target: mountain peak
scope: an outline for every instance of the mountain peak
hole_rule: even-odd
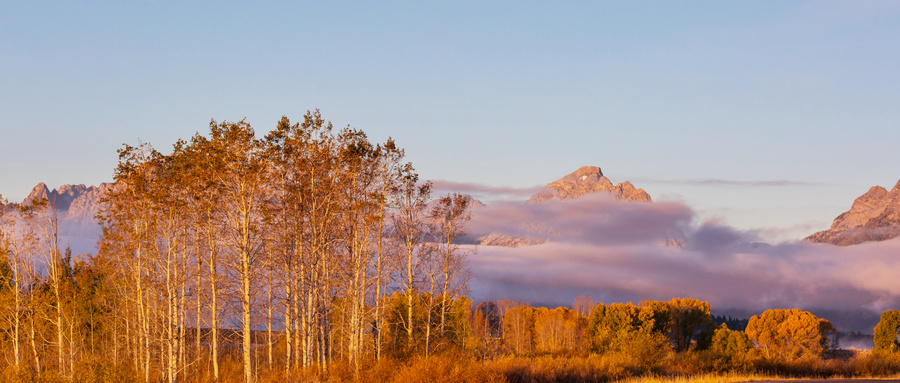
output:
[[[615,199],[640,202],[651,202],[650,196],[641,189],[636,189],[629,181],[615,185],[607,178],[603,174],[600,168],[595,166],[582,166],[574,172],[567,175],[562,178],[547,184],[542,191],[532,196],[529,202],[540,202],[552,199],[563,200],[574,199],[586,194],[598,192],[606,192]]]
[[[24,202],[38,201],[42,199],[49,199],[51,194],[50,190],[45,183],[41,182],[36,185],[25,199]]]
[[[826,243],[841,246],[846,246],[865,242],[887,240],[900,235],[900,181],[890,191],[880,186],[873,186],[867,192],[856,199],[849,210],[839,215],[828,230],[818,232],[806,238],[809,242]]]
[[[595,166],[583,166],[568,176],[575,176],[583,179],[588,178],[592,178],[599,179],[599,177],[603,177],[603,174],[600,168]]]

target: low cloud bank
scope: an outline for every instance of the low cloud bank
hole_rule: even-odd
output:
[[[97,245],[102,233],[102,229],[96,220],[92,219],[74,219],[62,218],[59,224],[59,235],[60,245],[63,249],[68,245],[72,250],[73,255],[88,254],[97,254]]]
[[[523,199],[528,197],[542,190],[543,186],[521,187],[501,187],[491,186],[475,183],[460,182],[441,180],[433,180],[432,185],[437,195],[442,195],[447,193],[456,192],[471,195],[479,199],[493,200],[506,198]]]
[[[689,225],[693,217],[693,212],[683,204],[668,202],[661,202],[650,204],[621,202],[608,197],[601,193],[594,193],[574,200],[564,201],[551,200],[539,203],[515,202],[502,202],[475,209],[474,214],[475,218],[470,222],[470,230],[473,234],[484,233],[498,233],[511,236],[540,235],[550,238],[555,242],[573,244],[638,244],[658,242],[679,236]]]
[[[542,203],[500,203],[477,209],[470,227],[473,233],[495,232],[510,235],[526,235],[534,232],[535,222],[540,222],[549,241],[541,245],[513,248],[482,246],[469,260],[475,278],[470,282],[474,300],[509,299],[541,305],[570,305],[577,295],[589,295],[604,303],[692,297],[708,301],[716,311],[735,310],[755,314],[770,308],[801,308],[817,312],[844,330],[871,331],[881,310],[900,308],[900,239],[846,247],[800,242],[781,243],[773,246],[757,243],[758,237],[752,232],[743,232],[715,222],[693,223],[694,213],[688,206],[674,202],[632,203],[615,201],[599,194],[568,201],[554,201]]]

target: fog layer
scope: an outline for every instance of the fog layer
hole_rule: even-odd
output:
[[[542,203],[498,203],[477,209],[470,228],[473,233],[498,233],[508,235],[528,235],[537,226],[549,241],[539,245],[515,248],[480,246],[470,263],[474,276],[471,287],[474,300],[509,299],[547,306],[570,305],[577,295],[589,295],[604,303],[649,300],[668,300],[674,297],[692,297],[707,301],[718,311],[757,313],[769,308],[801,308],[830,315],[837,326],[848,330],[871,331],[873,318],[883,310],[900,308],[900,286],[897,282],[900,271],[900,239],[845,247],[801,242],[790,242],[773,245],[759,244],[754,232],[743,232],[715,222],[694,222],[693,209],[676,202],[635,203],[615,201],[599,193],[568,201],[550,201]]]

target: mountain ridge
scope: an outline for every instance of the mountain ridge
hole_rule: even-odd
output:
[[[595,166],[582,166],[574,172],[545,185],[543,190],[533,195],[528,202],[541,202],[553,199],[560,200],[568,200],[577,198],[590,193],[605,192],[615,199],[624,201],[643,202],[652,202],[651,196],[642,189],[635,188],[633,184],[627,181],[614,185],[608,178],[604,176],[601,169]]]
[[[855,199],[850,209],[836,217],[829,229],[812,234],[804,239],[809,242],[830,244],[838,246],[849,246],[867,242],[888,240],[900,236],[900,181],[889,191],[881,186],[873,186],[866,193]]]
[[[93,221],[100,209],[100,201],[105,194],[112,188],[113,183],[102,183],[98,186],[86,186],[83,184],[76,185],[72,184],[63,185],[56,189],[49,189],[45,183],[39,182],[32,190],[29,194],[22,202],[27,203],[42,199],[46,199],[56,205],[57,213],[60,218],[65,218],[74,220]]]

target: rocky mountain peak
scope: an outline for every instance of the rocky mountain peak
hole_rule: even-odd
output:
[[[591,178],[598,181],[600,177],[604,177],[601,168],[594,166],[583,166],[567,176],[574,176],[580,179],[584,180],[588,178]]]
[[[54,202],[57,209],[57,213],[61,218],[65,218],[81,220],[93,220],[100,208],[100,201],[103,196],[113,185],[109,183],[103,183],[98,186],[86,186],[82,184],[76,185],[63,185],[57,189],[51,190],[42,182],[35,186],[22,203],[26,203],[43,199]]]
[[[24,201],[27,202],[38,200],[45,198],[49,200],[51,192],[46,185],[42,181],[36,185],[25,199]]]
[[[552,199],[563,200],[574,199],[586,194],[598,192],[605,192],[615,199],[639,202],[650,202],[651,198],[645,191],[636,188],[628,181],[615,185],[604,175],[599,167],[593,166],[582,166],[574,172],[567,175],[560,179],[547,184],[542,191],[532,196],[529,202],[540,202]]]
[[[880,186],[874,186],[855,200],[849,210],[839,215],[834,221],[830,229],[810,235],[806,240],[819,243],[827,243],[842,246],[857,244],[865,242],[886,240],[900,235],[900,181],[889,191]]]

